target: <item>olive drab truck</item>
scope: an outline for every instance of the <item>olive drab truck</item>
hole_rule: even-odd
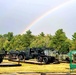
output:
[[[23,59],[27,60],[36,58],[38,62],[44,62],[45,64],[54,63],[59,63],[58,56],[58,52],[52,48],[30,48],[23,51],[20,51],[18,55],[18,59],[21,60],[25,60]]]

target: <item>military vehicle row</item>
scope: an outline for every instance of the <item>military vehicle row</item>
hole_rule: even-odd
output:
[[[60,60],[64,60],[68,62],[70,61],[67,54],[59,54],[59,52],[53,48],[28,48],[25,50],[19,50],[21,51],[17,50],[11,50],[8,52],[8,56],[9,60],[15,59],[22,60],[36,59],[38,62],[43,62],[47,64],[50,63],[59,63]],[[0,52],[0,64],[2,62],[5,55],[6,55],[6,51],[4,50],[0,50],[3,52]]]
[[[59,63],[59,57],[58,56],[59,54],[57,50],[54,50],[54,48],[28,48],[28,49],[20,51],[17,51],[13,50],[9,52],[9,58],[10,60],[14,58],[16,59],[23,60],[36,59],[37,59],[38,62],[43,62],[47,64],[50,63]]]

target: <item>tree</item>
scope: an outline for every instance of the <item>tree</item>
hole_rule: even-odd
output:
[[[4,38],[0,38],[0,51],[4,46],[4,42],[7,40]]]
[[[0,38],[2,38],[3,37],[0,33]]]
[[[31,35],[32,32],[29,30],[27,31],[26,32],[27,35]]]
[[[31,34],[33,33],[29,30],[25,32],[27,33],[22,35],[21,40],[22,41],[25,48],[30,47],[31,42],[34,40],[34,35]]]
[[[72,40],[75,41],[76,41],[76,31],[72,36]]]
[[[67,38],[65,34],[65,32],[63,32],[63,29],[59,29],[59,31],[58,29],[53,37],[52,41],[52,45],[55,49],[59,50],[60,49],[62,45],[65,41]]]
[[[8,32],[7,34],[1,35],[0,33],[0,49],[5,48],[7,50],[15,49],[16,50],[22,50],[27,48],[28,47],[47,47],[52,48],[52,47],[60,51],[61,52],[67,52],[69,50],[76,49],[76,31],[72,36],[72,40],[68,39],[66,36],[64,31],[62,30],[64,29],[58,29],[55,33],[55,35],[53,36],[49,34],[45,35],[42,31],[39,35],[36,36],[31,34],[33,33],[29,30],[27,31],[26,32],[26,33],[22,35],[16,35],[14,36],[12,32]]]
[[[68,53],[70,50],[71,44],[68,42],[63,42],[65,43],[61,44],[61,46],[59,50],[60,53],[65,54],[63,53]]]
[[[12,32],[8,32],[8,34],[4,34],[3,37],[7,39],[8,41],[12,41],[11,40],[13,37],[13,33]]]
[[[10,42],[10,48],[12,49],[19,50],[23,50],[24,48],[22,39],[22,35],[18,35],[14,36],[14,37]]]
[[[40,36],[44,37],[46,35],[42,32],[41,31]]]
[[[72,41],[73,41],[72,45],[72,49],[76,50],[76,31],[72,36]]]
[[[12,41],[11,40],[13,37],[13,33],[12,32],[8,32],[8,41]]]
[[[35,38],[32,42],[30,46],[31,47],[50,47],[50,42],[52,41],[50,41],[52,37],[52,36],[48,34],[44,36],[43,34],[45,34],[43,32],[41,33],[37,36],[35,36]]]

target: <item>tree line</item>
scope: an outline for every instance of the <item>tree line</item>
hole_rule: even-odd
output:
[[[58,29],[55,33],[55,35],[48,34],[46,35],[42,32],[38,35],[33,35],[31,31],[30,30],[26,31],[26,33],[22,35],[21,34],[15,35],[13,35],[13,32],[9,32],[6,34],[2,34],[4,35],[0,34],[0,50],[4,49],[3,48],[8,51],[11,50],[24,50],[28,47],[32,47],[30,48],[35,47],[43,47],[54,48],[59,51],[61,52],[65,52],[64,53],[70,50],[76,50],[76,32],[72,35],[72,39],[69,39],[66,35],[66,33],[62,30],[64,29]]]

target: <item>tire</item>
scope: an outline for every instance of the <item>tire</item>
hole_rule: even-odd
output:
[[[44,59],[40,56],[38,56],[37,59],[38,62],[42,62],[43,60]]]
[[[24,58],[24,56],[20,54],[18,57],[19,60],[23,60]]]
[[[49,63],[48,58],[49,57],[44,57],[43,60],[44,63],[47,64]]]
[[[70,63],[70,59],[67,57],[65,60],[69,63]]]

